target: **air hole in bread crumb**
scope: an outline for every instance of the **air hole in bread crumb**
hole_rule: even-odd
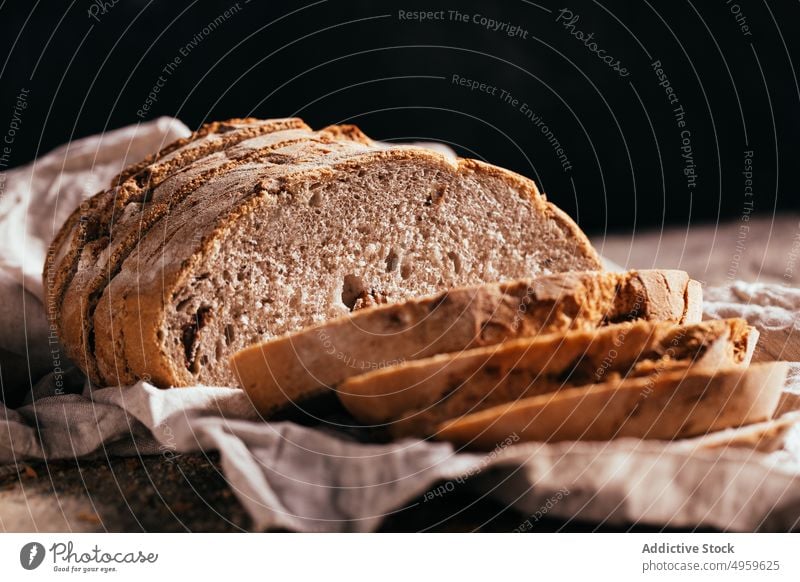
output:
[[[224,329],[225,344],[229,346],[235,341],[236,336],[236,332],[235,327],[231,324],[227,324]]]
[[[198,348],[197,335],[210,321],[213,317],[213,309],[209,306],[202,306],[196,313],[193,320],[183,326],[182,335],[181,339],[183,343],[186,369],[196,375],[199,371],[198,361],[196,358]]]
[[[434,204],[438,204],[444,197],[446,187],[443,185],[438,187],[427,196],[425,201],[424,206],[429,207]]]
[[[393,249],[391,249],[386,257],[385,261],[386,267],[386,272],[389,273],[393,272],[397,270],[399,266],[400,260],[398,253]]]
[[[302,304],[304,299],[304,295],[302,291],[303,290],[299,290],[293,294],[289,301],[289,306],[293,308],[299,308]]]
[[[317,207],[321,206],[322,202],[322,196],[320,192],[315,192],[311,197],[308,202],[309,206],[313,207]]]
[[[149,182],[150,172],[145,169],[138,174],[134,176],[134,181],[137,187],[142,188]]]
[[[360,296],[366,294],[367,290],[363,280],[359,277],[352,274],[349,274],[344,277],[341,298],[342,302],[348,309],[352,310]]]
[[[410,261],[407,261],[402,264],[400,271],[401,279],[406,279],[410,277],[413,271],[413,266]]]
[[[459,254],[453,251],[448,252],[448,256],[453,263],[453,268],[455,273],[458,274],[461,272],[462,267],[462,263]]]

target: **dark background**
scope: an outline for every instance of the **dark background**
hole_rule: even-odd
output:
[[[199,34],[201,39],[169,77],[145,119],[175,115],[193,128],[208,120],[247,116],[272,117],[299,115],[314,127],[342,121],[358,123],[372,138],[438,140],[452,145],[462,155],[485,159],[535,178],[544,191],[591,233],[714,222],[746,212],[742,171],[745,150],[753,150],[754,215],[767,217],[780,210],[800,208],[795,186],[800,96],[793,60],[799,56],[800,6],[792,2],[583,2],[415,2],[326,1],[311,3],[240,1],[234,13],[206,35],[202,29],[236,3],[123,0],[117,2],[59,1],[0,2],[0,127],[5,130],[21,88],[30,92],[20,131],[16,134],[9,166],[22,164],[68,140],[139,121],[138,113],[165,65]],[[470,21],[409,22],[398,19],[398,10],[457,10],[470,16],[480,14],[527,29],[527,40],[492,31]],[[665,94],[650,64],[659,59],[685,111],[697,177],[695,189],[687,188],[680,132]],[[559,9],[566,7],[580,17],[574,28],[593,34],[598,46],[620,60],[631,74],[623,79],[556,21]],[[523,101],[542,118],[564,149],[572,168],[565,171],[544,134],[518,110]],[[516,108],[498,98],[451,83],[453,73],[510,91],[520,102]],[[739,28],[743,16],[751,34]]]

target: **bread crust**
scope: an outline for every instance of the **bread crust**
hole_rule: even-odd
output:
[[[530,398],[492,408],[441,424],[436,438],[472,448],[491,449],[510,435],[516,434],[520,441],[553,442],[582,440],[593,441],[629,437],[645,439],[671,440],[696,436],[719,430],[764,421],[772,417],[788,372],[788,365],[784,362],[755,364],[746,369],[700,370],[689,368],[649,377],[627,379]]]

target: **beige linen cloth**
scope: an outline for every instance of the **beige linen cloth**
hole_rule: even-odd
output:
[[[42,304],[41,268],[49,240],[74,205],[101,188],[127,163],[134,162],[189,131],[180,121],[166,118],[76,141],[6,174],[0,199],[0,345],[3,366],[23,367],[22,381],[2,387],[8,403],[15,393],[28,393],[27,404],[13,410],[0,404],[0,463],[85,456],[170,454],[218,449],[226,478],[258,529],[277,528],[304,531],[370,531],[376,529],[385,515],[419,498],[424,500],[462,486],[476,487],[536,519],[541,515],[614,524],[635,522],[676,527],[706,526],[733,530],[800,529],[800,430],[790,421],[760,448],[709,446],[743,438],[741,430],[674,444],[625,439],[609,443],[503,444],[488,454],[455,452],[449,444],[409,440],[392,444],[368,444],[330,428],[310,428],[287,422],[266,423],[256,417],[243,391],[228,387],[159,390],[145,383],[86,392],[80,373],[68,372],[65,394],[53,395],[53,359]],[[744,316],[765,333],[762,357],[796,358],[800,291],[776,284],[734,283],[707,290],[706,317]],[[786,389],[800,392],[800,372],[795,368]],[[627,262],[625,254],[612,257],[619,263]]]

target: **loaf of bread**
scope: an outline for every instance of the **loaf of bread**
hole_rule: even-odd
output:
[[[667,440],[696,436],[710,432],[765,421],[773,416],[788,370],[785,361],[766,364],[755,364],[750,367],[718,370],[688,368],[642,377],[624,379],[532,397],[501,405],[443,423],[437,430],[437,437],[474,448],[491,449],[511,435],[516,435],[520,442],[532,441],[545,442],[588,440],[608,440],[624,437]]]
[[[439,294],[361,311],[247,348],[234,356],[232,362],[240,381],[258,410],[266,414],[289,401],[302,400],[325,392],[348,378],[416,359],[497,343],[512,338],[579,329],[588,330],[610,323],[638,319],[650,321],[691,322],[700,320],[702,297],[701,286],[682,271],[643,270],[624,273],[596,272],[573,272],[530,279],[451,289]]]
[[[387,424],[394,436],[426,436],[435,434],[437,426],[444,421],[499,404],[579,386],[616,381],[623,377],[631,378],[662,374],[670,370],[687,368],[714,370],[749,365],[758,336],[757,331],[740,318],[681,325],[659,322],[637,322],[608,326],[598,330],[570,332],[509,341],[503,344],[436,356],[353,377],[343,383],[337,390],[341,402],[356,419],[367,424]]]
[[[51,317],[70,358],[98,385],[129,384],[142,377],[161,387],[199,384],[234,385],[236,380],[228,358],[244,347],[366,306],[396,302],[458,286],[577,270],[600,270],[600,259],[578,227],[522,176],[478,161],[451,158],[422,148],[374,143],[353,126],[335,126],[314,132],[299,119],[260,120],[244,119],[211,124],[122,173],[109,188],[75,210],[53,242],[43,271]]]

